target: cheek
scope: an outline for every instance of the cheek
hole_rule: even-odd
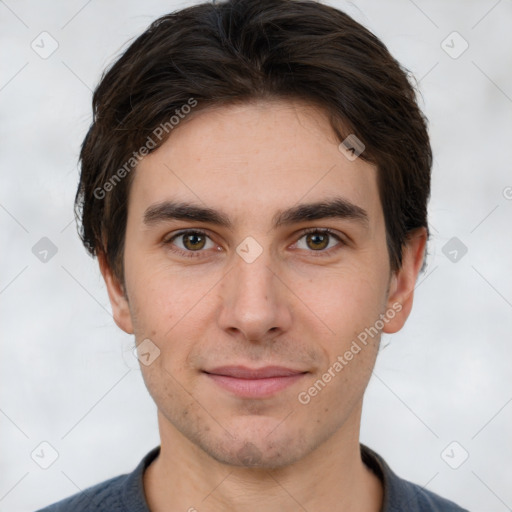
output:
[[[300,296],[305,298],[304,302],[333,335],[334,339],[345,340],[349,337],[356,335],[366,327],[374,324],[386,302],[386,290],[387,282],[382,275],[376,272],[372,273],[367,266],[364,270],[353,267],[338,272],[318,273],[316,277],[303,280],[300,286]]]
[[[204,346],[202,342],[206,339],[205,330],[211,329],[214,324],[215,299],[214,290],[220,276],[213,272],[200,276],[184,271],[178,273],[157,263],[139,267],[138,272],[130,274],[135,277],[130,284],[130,309],[135,337],[138,343],[148,337],[159,349],[159,356],[150,367],[143,367],[144,378],[150,390],[154,385],[154,390],[164,382],[173,387],[173,376],[188,389],[194,389],[194,374],[189,371],[193,368],[189,358],[193,350]]]
[[[327,278],[307,280],[302,283],[303,291],[308,298],[308,303],[321,322],[329,330],[323,329],[324,335],[312,333],[316,337],[315,345],[323,351],[323,363],[302,390],[304,401],[311,400],[311,404],[316,411],[323,411],[335,404],[339,413],[334,415],[337,421],[357,404],[365,390],[373,369],[378,352],[380,334],[374,327],[385,306],[387,281],[376,270],[373,275],[366,266],[364,272],[354,267],[349,270],[330,274]]]
[[[170,265],[165,259],[139,254],[125,260],[126,264],[127,288],[130,301],[130,309],[134,318],[134,329],[143,335],[149,335],[143,331],[148,329],[161,335],[165,335],[179,322],[191,313],[197,314],[195,305],[202,301],[209,290],[215,282],[216,273],[212,272],[202,275],[194,274],[186,269],[178,270]]]

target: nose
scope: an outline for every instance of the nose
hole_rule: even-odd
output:
[[[256,260],[249,263],[234,254],[234,267],[226,274],[221,283],[220,290],[221,305],[218,320],[219,327],[232,335],[246,341],[263,343],[271,341],[277,336],[290,328],[292,321],[290,294],[282,278],[276,271],[271,269],[271,262],[265,251]]]

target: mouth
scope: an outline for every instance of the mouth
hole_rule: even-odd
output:
[[[202,372],[217,385],[237,396],[245,398],[267,398],[281,391],[297,382],[307,374],[307,371],[296,370],[284,367],[276,366],[269,366],[257,369],[252,369],[242,366],[224,366]]]

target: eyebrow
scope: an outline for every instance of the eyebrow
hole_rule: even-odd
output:
[[[301,204],[279,212],[273,217],[273,228],[329,218],[337,218],[355,221],[365,227],[369,226],[369,217],[367,211],[344,198],[338,197],[331,199],[317,202]],[[185,202],[165,201],[147,207],[144,213],[143,220],[145,225],[150,226],[172,220],[187,220],[207,223],[226,228],[232,228],[233,224],[229,217],[223,212]]]

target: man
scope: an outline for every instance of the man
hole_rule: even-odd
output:
[[[463,510],[457,505],[396,476],[380,456],[359,442],[362,401],[377,355],[381,334],[400,331],[411,310],[415,283],[423,264],[428,236],[427,209],[432,158],[426,124],[405,73],[378,39],[344,13],[316,2],[300,0],[234,0],[223,3],[202,4],[157,19],[128,49],[102,79],[93,97],[94,121],[82,145],[80,186],[76,197],[85,247],[98,258],[118,327],[136,338],[144,381],[157,406],[161,446],[152,450],[132,473],[104,482],[44,510],[97,511],[318,511],[367,512]]]

